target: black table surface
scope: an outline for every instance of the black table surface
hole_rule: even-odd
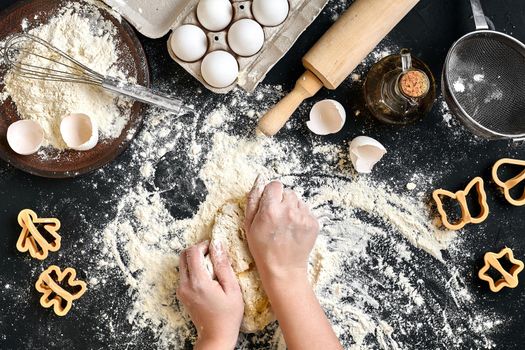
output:
[[[115,215],[114,195],[119,181],[127,176],[125,169],[130,157],[129,152],[124,152],[118,159],[104,168],[104,176],[113,178],[113,183],[105,183],[98,171],[77,179],[53,180],[35,177],[16,170],[4,162],[0,162],[0,310],[0,349],[54,349],[69,344],[68,348],[121,348],[117,345],[92,341],[97,330],[96,313],[83,315],[72,319],[57,319],[39,306],[37,291],[30,292],[31,300],[20,300],[12,293],[3,293],[3,286],[9,283],[27,291],[32,289],[33,282],[42,268],[34,268],[33,264],[41,264],[24,257],[14,249],[19,228],[15,219],[19,211],[25,207],[35,208],[51,202],[69,230],[68,235],[73,239],[79,239],[79,248],[89,239],[87,218],[96,218],[101,226]],[[378,177],[401,187],[407,182],[397,176],[408,170],[426,172],[433,169],[441,176],[433,180],[436,186],[458,190],[471,178],[477,174],[489,180],[490,166],[501,157],[525,158],[525,149],[518,144],[506,141],[493,141],[473,140],[469,133],[460,131],[462,137],[449,137],[455,130],[444,125],[439,102],[425,119],[415,124],[401,128],[384,125],[366,115],[358,119],[348,118],[346,131],[327,138],[328,142],[341,144],[365,130],[372,130],[390,150],[406,161],[388,165]],[[491,215],[484,226],[482,235],[476,227],[469,227],[461,233],[467,237],[473,252],[458,263],[472,266],[471,273],[466,279],[472,286],[477,303],[489,312],[494,312],[509,320],[505,327],[498,328],[493,338],[500,349],[521,349],[525,343],[524,321],[525,299],[525,284],[496,295],[480,287],[475,275],[485,251],[497,251],[506,245],[512,247],[518,257],[525,257],[525,222],[522,208],[509,206],[492,186],[488,190]],[[435,76],[439,77],[447,51],[455,40],[474,28],[468,0],[422,0],[386,39],[400,47],[408,47],[430,66]],[[266,84],[282,84],[285,91],[290,90],[303,69],[300,62],[302,56],[333,22],[331,8],[345,9],[352,1],[331,0],[328,6],[264,80]],[[200,84],[169,58],[165,49],[166,38],[153,40],[140,36],[149,60],[160,62],[152,65],[152,86],[169,86],[174,92],[200,88]],[[484,1],[485,12],[499,30],[525,41],[525,2],[518,0]],[[322,91],[314,100],[330,97],[339,100],[347,106],[359,106],[362,100],[359,84],[344,83],[335,91]],[[192,101],[198,109],[209,108],[229,97],[203,91],[201,101]],[[295,133],[307,133],[302,122],[279,135],[278,139],[284,139]],[[96,310],[98,295],[88,299],[90,310]],[[442,348],[439,343],[429,339],[429,345],[417,348]],[[1,0],[0,10],[6,8],[17,1]],[[74,204],[80,204],[83,210],[71,210]],[[92,183],[99,183],[99,191],[93,191]],[[56,342],[58,326],[62,342]],[[129,343],[122,348],[139,348]],[[296,120],[307,116],[295,115]],[[121,293],[125,298],[125,286]]]

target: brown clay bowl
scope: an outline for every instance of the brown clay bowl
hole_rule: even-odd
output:
[[[143,118],[144,104],[137,102],[133,103],[129,121],[119,137],[112,140],[102,140],[94,149],[85,152],[71,151],[58,151],[51,149],[45,149],[45,157],[38,154],[27,156],[21,156],[12,151],[7,142],[6,136],[7,130],[10,124],[20,119],[15,105],[9,97],[0,107],[0,157],[16,168],[34,175],[51,178],[68,178],[85,174],[101,167],[112,161],[126,148],[140,127]],[[123,69],[128,71],[131,77],[135,77],[137,82],[144,86],[149,86],[149,72],[146,57],[141,44],[132,28],[124,21],[120,22],[105,10],[100,8],[101,14],[108,20],[115,24],[119,36],[118,49],[121,54],[119,61]],[[12,34],[22,30],[21,23],[24,18],[31,19],[38,15],[40,24],[46,22],[58,11],[65,1],[49,0],[34,0],[32,1],[22,1],[0,13],[0,41]],[[0,69],[0,79],[6,72],[5,67]],[[4,86],[0,82],[0,92]],[[30,22],[29,25],[38,25]]]

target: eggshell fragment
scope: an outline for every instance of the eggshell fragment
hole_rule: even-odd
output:
[[[86,151],[95,147],[98,142],[98,128],[95,122],[90,117],[85,114],[79,113],[74,113],[63,118],[59,128],[64,141],[69,148],[80,151]]]
[[[13,123],[8,127],[7,134],[7,140],[9,145],[13,151],[21,155],[28,155],[36,153],[41,146],[44,140],[44,132],[41,126],[37,122],[30,120],[20,120]]]
[[[233,17],[233,8],[229,0],[201,0],[197,7],[197,17],[199,21],[204,27],[210,31],[220,31],[226,28],[230,23]]]
[[[310,120],[306,123],[309,129],[316,134],[321,135],[326,135],[339,132],[344,126],[346,119],[346,113],[344,107],[338,102],[334,100],[323,100],[314,105],[310,112]]]
[[[383,145],[374,139],[366,136],[358,136],[350,143],[350,158],[357,172],[367,174],[371,172],[376,163],[378,163],[387,152]]]
[[[276,26],[282,23],[287,18],[289,11],[289,5],[288,0],[254,0],[252,4],[252,11],[255,18],[259,23],[265,26]]]

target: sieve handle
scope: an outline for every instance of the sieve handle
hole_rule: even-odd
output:
[[[486,18],[483,11],[480,0],[471,0],[471,5],[476,28],[476,30],[485,30],[489,29]]]

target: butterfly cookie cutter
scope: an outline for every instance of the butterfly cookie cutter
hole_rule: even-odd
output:
[[[43,293],[40,299],[41,305],[45,308],[53,307],[55,313],[59,316],[65,316],[71,309],[73,301],[78,299],[86,292],[87,288],[85,281],[76,280],[76,270],[72,268],[67,268],[61,271],[59,267],[52,265],[44,271],[41,274],[35,285],[38,292]],[[67,290],[62,286],[66,284],[73,293]]]
[[[498,253],[488,252],[485,254],[484,259],[485,265],[479,270],[478,277],[482,280],[488,282],[490,290],[493,292],[498,292],[505,287],[514,288],[519,284],[518,275],[524,268],[524,262],[514,258],[513,252],[510,248],[506,247]],[[496,281],[486,273],[491,267],[498,271],[502,276],[502,278]],[[508,272],[503,268],[499,260],[504,257],[508,259],[513,265]]]
[[[499,168],[503,165],[509,164],[514,165],[518,165],[525,166],[525,161],[521,160],[506,158],[504,158],[497,161],[494,165],[492,169],[492,176],[495,183],[503,189],[504,196],[508,202],[515,206],[521,206],[525,205],[525,190],[519,199],[515,199],[510,195],[510,190],[516,186],[525,179],[525,169],[519,174],[514,177],[504,181],[499,178],[498,173]]]
[[[55,252],[59,250],[61,245],[61,236],[58,234],[61,224],[59,220],[55,218],[39,218],[35,212],[29,209],[23,209],[18,216],[18,222],[22,229],[16,245],[18,251],[23,252],[21,253],[28,252],[34,258],[41,260],[46,259],[50,251]],[[49,234],[50,240],[43,236],[41,231],[37,227],[37,225],[43,225],[43,229]]]
[[[484,189],[484,180],[480,177],[476,177],[469,183],[465,189],[455,193],[442,189],[435,190],[432,196],[437,205],[437,209],[441,217],[443,225],[450,230],[459,230],[469,223],[477,224],[483,222],[488,216],[489,210],[486,193]],[[451,223],[448,218],[441,199],[442,195],[458,201],[461,211],[461,218],[455,223]],[[478,216],[473,217],[470,212],[467,202],[466,197],[473,187],[476,188],[478,195],[478,200],[480,207],[480,212]]]

